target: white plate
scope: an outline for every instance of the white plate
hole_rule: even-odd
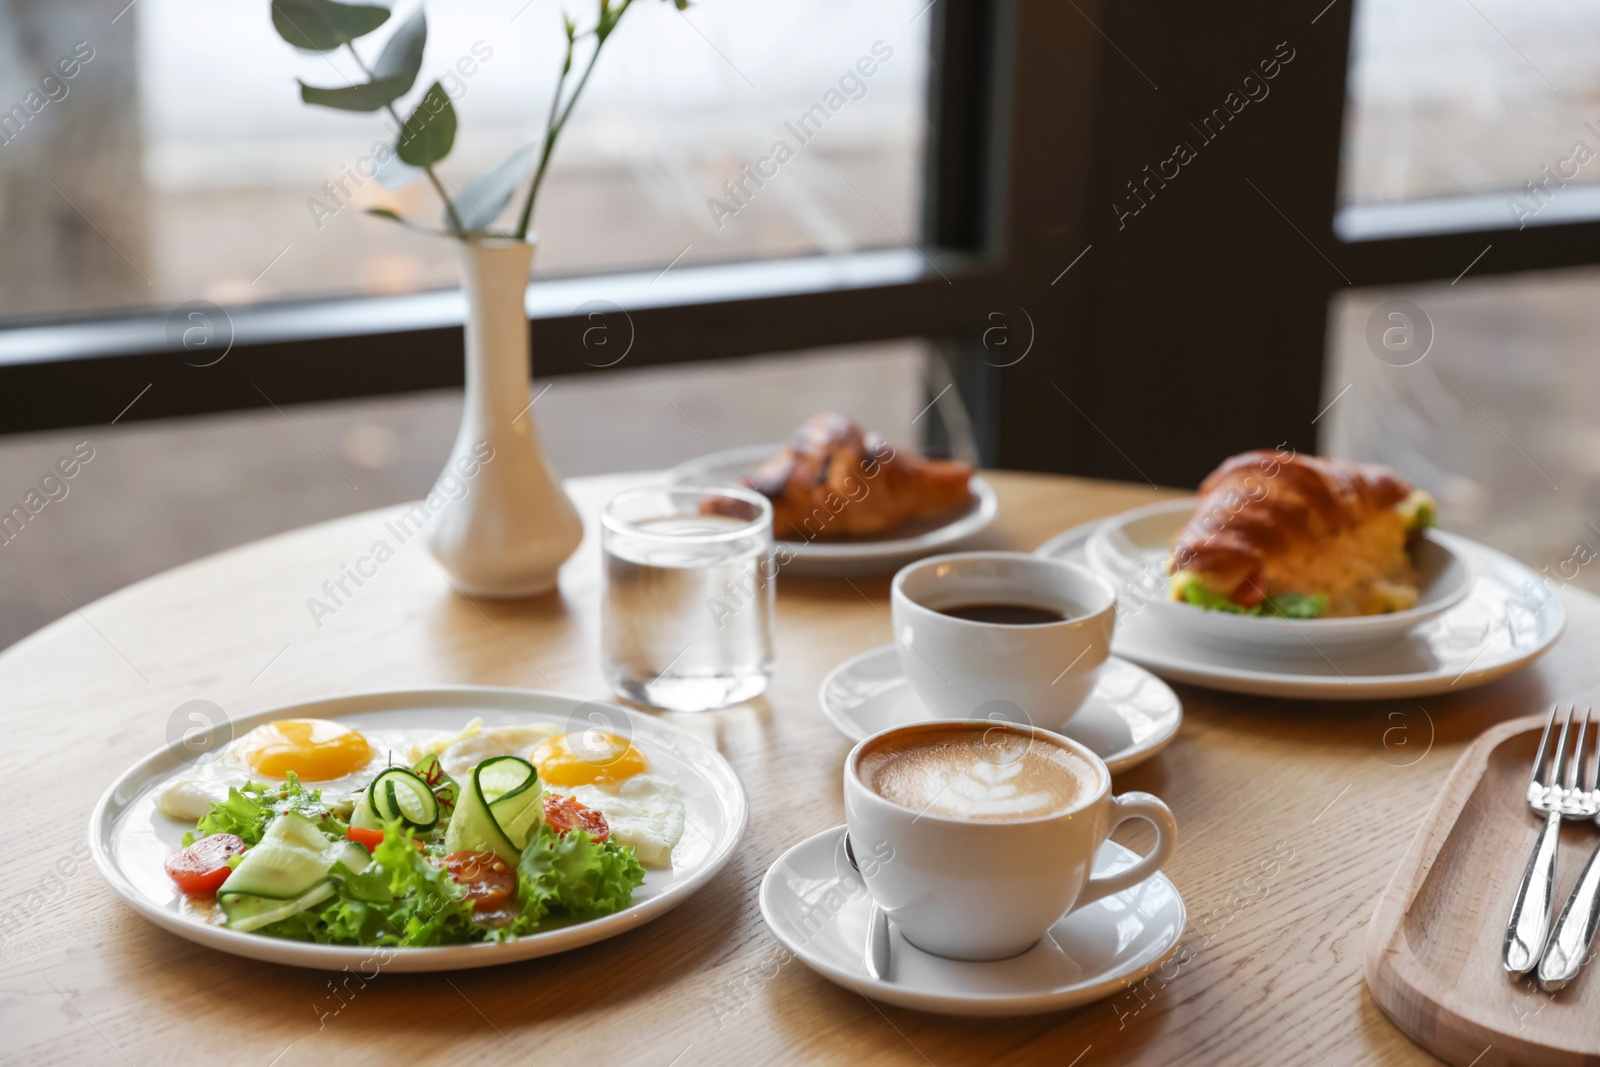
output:
[[[651,761],[653,772],[678,784],[686,807],[686,833],[674,851],[672,870],[649,870],[630,907],[597,920],[577,922],[504,943],[394,949],[385,969],[398,972],[439,971],[487,966],[543,956],[599,941],[635,928],[683,902],[724,866],[743,835],[749,807],[739,780],[725,759],[683,730],[637,713],[627,712],[633,740]],[[101,798],[90,821],[89,842],[95,863],[106,881],[136,910],[159,925],[191,941],[244,957],[291,965],[334,970],[374,963],[374,948],[311,944],[227,930],[182,911],[182,899],[163,870],[163,863],[192,824],[171,819],[154,810],[154,790],[188,766],[168,747],[134,764]],[[231,723],[235,738],[262,723],[293,716],[332,719],[359,729],[456,729],[480,715],[486,727],[547,722],[567,728],[586,698],[538,691],[481,687],[450,687],[365,694],[321,699],[248,716]]]
[[[1411,549],[1419,579],[1419,602],[1413,609],[1385,614],[1345,618],[1298,620],[1245,616],[1204,609],[1156,596],[1143,608],[1162,624],[1192,641],[1212,646],[1251,646],[1262,652],[1302,656],[1324,654],[1336,658],[1381,649],[1398,640],[1415,627],[1452,609],[1469,595],[1474,580],[1469,563],[1429,530]],[[1168,583],[1166,567],[1174,538],[1195,513],[1196,499],[1166,501],[1107,519],[1088,537],[1084,550],[1091,565],[1137,588],[1164,593]]]
[[[1062,734],[1087,746],[1104,760],[1113,774],[1148,760],[1174,738],[1182,720],[1181,702],[1171,688],[1147,671],[1113,655],[1103,666],[1095,687],[1082,709],[1070,720]],[[891,644],[867,651],[840,664],[825,677],[818,693],[823,711],[837,729],[854,742],[890,727],[928,721],[935,718],[917,698],[902,670],[896,648]]]
[[[849,541],[810,542],[781,539],[776,543],[793,554],[783,566],[785,573],[815,576],[844,576],[888,572],[922,557],[951,550],[992,523],[998,511],[998,501],[994,490],[981,475],[973,474],[969,486],[975,498],[967,511],[930,529],[924,524],[911,524],[907,534]],[[685,462],[667,472],[667,483],[700,486],[738,486],[743,474],[752,474],[761,464],[778,453],[783,446],[773,444],[731,449]]]
[[[1149,614],[1149,598],[1164,596],[1164,588],[1149,594],[1119,582],[1118,618],[1112,651],[1168,679],[1246,694],[1325,700],[1368,700],[1453,692],[1480,685],[1519,669],[1547,651],[1565,629],[1566,613],[1558,595],[1547,591],[1540,575],[1502,553],[1461,537],[1434,531],[1434,535],[1467,561],[1477,578],[1469,595],[1459,605],[1401,638],[1384,650],[1357,656],[1280,656],[1245,648],[1225,648],[1193,643],[1159,625]],[[1085,543],[1099,525],[1097,521],[1068,530],[1039,547],[1037,554],[1069,561],[1086,562]]]
[[[761,915],[780,941],[811,969],[842,986],[884,1002],[941,1014],[977,1016],[1013,1016],[1064,1010],[1115,995],[1159,966],[1176,948],[1186,923],[1186,906],[1170,880],[1159,872],[1136,886],[1086,906],[1061,919],[1033,949],[1011,959],[984,963],[952,961],[921,952],[891,929],[891,968],[888,982],[867,975],[863,958],[870,910],[865,886],[843,855],[844,825],[809,838],[784,853],[767,871],[760,889]],[[1093,873],[1103,876],[1131,867],[1141,857],[1117,843],[1107,841],[1097,855]]]

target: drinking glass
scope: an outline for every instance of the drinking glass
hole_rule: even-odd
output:
[[[725,707],[757,696],[766,690],[773,666],[773,625],[776,564],[772,552],[772,508],[765,496],[742,488],[646,487],[622,493],[608,503],[601,517],[605,580],[602,616],[602,668],[615,693],[640,703],[671,711],[704,711]]]

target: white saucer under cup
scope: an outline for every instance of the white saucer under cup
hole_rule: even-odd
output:
[[[762,917],[781,943],[809,968],[851,993],[911,1009],[956,1016],[1017,1016],[1067,1010],[1117,995],[1161,966],[1177,948],[1187,922],[1185,904],[1171,881],[1159,872],[1140,884],[1079,909],[1057,922],[1033,948],[1011,959],[980,963],[951,961],[924,953],[891,931],[892,970],[888,980],[873,979],[865,969],[864,953],[872,907],[863,884],[843,856],[846,828],[838,825],[789,848],[767,871],[758,894]],[[1115,842],[1106,842],[1095,856],[1095,875],[1110,874],[1130,867],[1139,857]]]
[[[1152,758],[1175,737],[1182,721],[1182,703],[1171,687],[1149,671],[1114,655],[1103,664],[1089,697],[1060,733],[1087,746],[1117,774]],[[936,717],[921,702],[903,674],[896,646],[887,645],[866,651],[838,665],[824,679],[819,689],[819,701],[826,718],[848,739],[855,743],[888,727],[928,721]]]

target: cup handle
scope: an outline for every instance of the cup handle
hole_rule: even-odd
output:
[[[1091,877],[1074,905],[1074,910],[1107,896],[1134,886],[1156,872],[1170,856],[1176,840],[1176,823],[1173,815],[1165,803],[1153,795],[1143,792],[1130,792],[1111,798],[1112,820],[1105,832],[1107,838],[1124,822],[1133,818],[1143,818],[1156,828],[1157,840],[1152,850],[1129,869],[1104,877]]]

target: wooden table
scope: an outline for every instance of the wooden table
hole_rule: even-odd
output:
[[[319,1029],[318,1014],[329,1006],[328,974],[256,963],[194,946],[147,923],[115,897],[86,861],[85,824],[98,793],[131,762],[165,743],[169,715],[185,700],[209,699],[235,715],[336,692],[470,682],[598,694],[598,559],[593,534],[563,573],[560,595],[519,603],[472,602],[454,594],[421,544],[409,543],[318,629],[305,603],[379,537],[386,510],[306,528],[183,566],[84,607],[0,655],[1,758],[13,842],[0,878],[0,1061],[35,1064],[209,1062],[281,1067],[429,1062],[567,1064],[821,1063],[1304,1064],[1432,1063],[1375,1008],[1361,977],[1364,930],[1378,895],[1461,747],[1492,723],[1597,692],[1600,600],[1567,592],[1571,623],[1565,638],[1538,665],[1495,685],[1449,697],[1350,705],[1244,698],[1180,686],[1186,718],[1175,744],[1115,784],[1165,797],[1180,821],[1180,845],[1168,868],[1192,915],[1184,949],[1156,978],[1075,1014],[992,1021],[946,1019],[878,1005],[821,979],[784,953],[758,917],[756,890],[769,863],[795,841],[843,821],[839,766],[850,745],[822,717],[815,695],[824,672],[853,653],[890,640],[886,579],[780,579],[777,674],[766,700],[715,715],[674,717],[727,755],[751,796],[750,830],[729,868],[681,908],[635,932],[554,958],[452,975],[379,975]],[[1152,489],[1055,477],[997,474],[1002,516],[980,545],[1028,550],[1069,526],[1160,498]],[[644,475],[578,480],[570,487],[584,512]]]

